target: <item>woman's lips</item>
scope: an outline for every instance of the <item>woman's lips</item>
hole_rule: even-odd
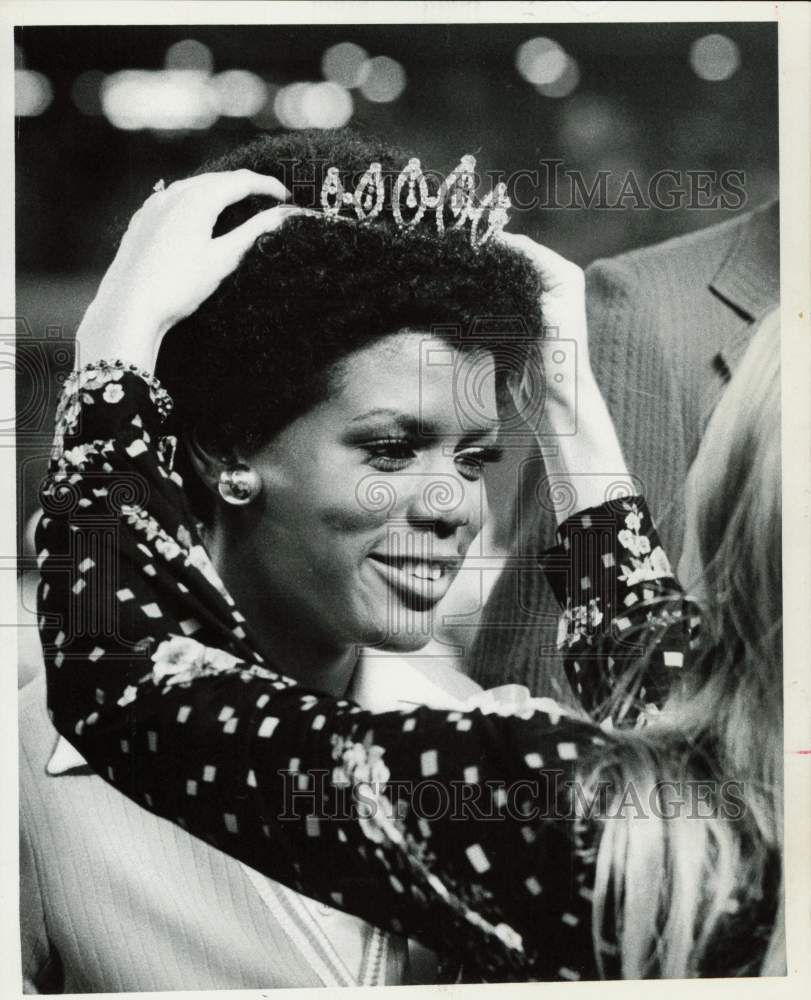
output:
[[[409,603],[419,605],[420,611],[433,606],[445,596],[456,574],[459,564],[458,559],[422,559],[407,557],[390,557],[372,552],[368,557],[373,563],[377,572]]]

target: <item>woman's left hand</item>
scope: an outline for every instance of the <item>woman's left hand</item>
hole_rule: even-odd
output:
[[[519,413],[534,412],[536,408],[533,396],[539,392],[538,379],[548,378],[543,390],[547,404],[567,410],[575,407],[577,379],[592,379],[589,356],[585,301],[585,281],[582,269],[557,253],[524,235],[501,232],[498,238],[506,246],[529,258],[539,275],[542,286],[541,305],[544,328],[542,337],[534,345],[528,356],[524,371],[512,381],[511,389]],[[566,364],[560,365],[552,354],[561,350],[566,354]],[[551,377],[551,372],[564,376],[560,382]]]
[[[625,461],[612,419],[591,368],[586,315],[584,273],[578,266],[525,236],[501,232],[498,237],[505,245],[529,258],[538,272],[542,287],[541,304],[544,329],[541,337],[531,346],[523,371],[512,379],[511,389],[517,410],[521,414],[539,414],[532,418],[533,429],[544,452],[547,489],[560,481],[572,488],[552,493],[559,524],[576,509],[584,509],[604,503],[607,473],[617,497],[617,482],[625,481],[623,488],[630,494],[633,490]],[[539,412],[539,395],[543,404]]]
[[[119,358],[152,370],[162,338],[167,330],[194,311],[238,265],[245,252],[260,235],[281,225],[289,215],[300,210],[293,206],[280,205],[258,213],[227,234],[213,238],[212,231],[219,214],[229,205],[255,194],[286,200],[290,194],[278,179],[246,170],[205,174],[176,182],[152,194],[134,215],[115,256],[77,333],[78,350],[83,356],[76,361],[94,361],[102,357]]]

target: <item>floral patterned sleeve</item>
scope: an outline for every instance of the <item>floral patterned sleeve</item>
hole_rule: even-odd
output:
[[[591,717],[611,724],[634,721],[639,725],[660,709],[676,678],[683,673],[698,642],[700,618],[697,606],[684,595],[661,544],[651,515],[643,496],[629,496],[606,502],[600,506],[576,513],[559,527],[556,546],[543,555],[541,564],[562,608],[558,638],[569,683]]]
[[[47,670],[49,708],[55,725],[100,775],[133,800],[256,869],[296,889],[386,928],[415,937],[465,969],[466,980],[595,979],[591,926],[591,887],[594,881],[595,827],[575,809],[579,777],[595,758],[609,753],[614,736],[589,723],[564,716],[555,706],[465,712],[418,709],[374,715],[351,703],[304,690],[263,662],[249,627],[210,562],[186,502],[181,478],[172,466],[174,440],[166,433],[171,401],[151,374],[119,364],[98,363],[70,377],[60,407],[50,472],[42,491],[43,514],[38,528],[40,629]],[[592,641],[597,615],[571,649]]]

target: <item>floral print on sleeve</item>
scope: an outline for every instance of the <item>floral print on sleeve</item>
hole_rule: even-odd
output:
[[[608,725],[631,722],[641,724],[660,709],[676,678],[688,664],[690,650],[697,644],[699,610],[689,602],[676,580],[643,496],[628,496],[576,514],[560,525],[556,547],[545,553],[541,563],[563,609],[558,635],[567,677],[586,711]]]

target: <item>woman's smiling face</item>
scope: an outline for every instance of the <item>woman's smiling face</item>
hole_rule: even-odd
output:
[[[434,608],[447,591],[470,544],[481,527],[486,505],[482,471],[485,464],[498,458],[495,447],[498,430],[495,363],[489,351],[461,352],[421,332],[400,332],[351,354],[334,372],[332,394],[287,427],[248,460],[263,480],[261,496],[245,510],[247,528],[227,562],[239,559],[241,578],[249,570],[252,586],[267,609],[267,619],[292,635],[302,630],[311,641],[337,648],[374,644],[403,651],[421,648],[429,639]],[[471,384],[475,374],[476,406],[459,399],[459,387]]]

